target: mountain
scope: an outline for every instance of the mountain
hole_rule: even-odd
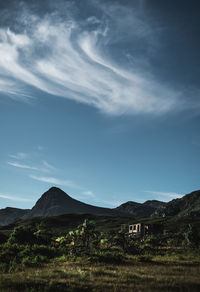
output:
[[[65,192],[58,188],[54,187],[52,187],[46,192],[42,195],[40,199],[36,202],[35,206],[31,209],[32,210],[23,217],[26,218],[34,217],[39,216],[54,216],[64,214],[83,214],[85,213],[99,215],[122,215],[120,211],[112,209],[93,206],[79,201],[74,199],[65,193]]]
[[[123,212],[130,215],[137,217],[147,217],[152,215],[158,207],[162,206],[166,203],[159,201],[154,200],[150,200],[143,203],[139,203],[131,201],[129,201],[123,204],[116,208],[114,208],[118,211]]]
[[[153,216],[163,217],[170,216],[199,216],[200,214],[200,190],[198,190],[186,195],[179,199],[175,199],[167,203],[159,208],[154,212]]]
[[[2,226],[7,225],[16,221],[20,219],[24,216],[27,215],[30,210],[28,209],[24,209],[26,210],[16,208],[6,207],[8,208],[0,209],[0,226]]]
[[[148,206],[155,208],[153,209],[157,209],[158,208],[166,205],[166,202],[164,202],[156,200],[148,200],[142,204]]]
[[[143,203],[140,203],[129,201],[113,209],[99,207],[87,204],[72,198],[62,190],[56,187],[52,187],[42,195],[31,210],[25,210],[8,207],[0,210],[0,226],[4,226],[19,220],[29,218],[41,216],[55,216],[65,214],[81,214],[104,215],[120,216],[143,217],[148,217],[152,216],[155,217],[178,216],[200,216],[200,190],[190,193],[179,199],[173,200],[167,203],[155,200],[149,200]]]

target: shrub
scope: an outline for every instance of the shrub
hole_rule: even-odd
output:
[[[56,239],[56,243],[60,246],[67,246],[70,254],[76,256],[83,254],[87,254],[91,252],[91,250],[98,248],[100,246],[101,240],[104,234],[99,232],[95,230],[95,221],[91,221],[87,219],[85,219],[84,223],[78,226],[76,230],[70,231],[64,236],[59,237]]]
[[[8,243],[13,244],[13,243],[22,244],[29,243],[27,244],[32,244],[34,243],[36,239],[34,235],[34,230],[31,228],[26,228],[22,226],[20,226],[15,228],[14,228],[13,232],[10,235],[8,239]]]
[[[42,263],[47,261],[47,257],[41,255],[37,255],[33,257],[29,256],[26,257],[22,259],[22,264],[26,266],[40,266],[41,264]]]
[[[6,242],[8,238],[8,237],[1,232],[0,233],[0,244],[2,244]]]
[[[182,244],[185,246],[193,247],[197,248],[199,246],[200,242],[200,231],[195,227],[190,224],[189,224],[186,230],[183,234],[184,238]]]
[[[48,258],[52,258],[58,255],[58,250],[57,252],[56,248],[43,245],[33,245],[31,249],[32,253],[36,255],[40,255],[44,256]]]

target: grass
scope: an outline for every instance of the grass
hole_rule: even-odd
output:
[[[130,242],[134,248],[124,249],[120,243],[121,238],[119,232],[121,224],[130,222],[130,218],[124,217],[125,218],[87,215],[67,215],[45,218],[34,218],[20,221],[18,223],[0,228],[0,232],[7,237],[13,238],[12,232],[14,227],[21,226],[27,228],[38,226],[39,235],[46,235],[46,230],[51,232],[51,238],[48,243],[44,236],[44,241],[41,245],[41,237],[39,237],[39,243],[30,242],[32,243],[21,242],[15,243],[18,238],[17,236],[13,243],[9,240],[5,243],[0,244],[0,292],[9,292],[18,291],[22,292],[45,291],[116,291],[144,291],[153,292],[157,291],[182,292],[200,291],[200,249],[193,249],[198,245],[188,245],[182,244],[184,238],[183,235],[189,223],[199,228],[200,218],[198,217],[191,218],[189,217],[181,219],[177,218],[158,218],[140,219],[148,223],[162,223],[164,227],[164,231],[162,235],[157,235],[155,243],[155,238],[151,236],[145,240],[136,239]],[[85,248],[83,251],[77,244],[77,249],[73,253],[74,247],[67,243],[63,244],[55,241],[56,237],[66,233],[66,232],[75,228],[86,218],[96,220],[96,230],[105,232],[111,231],[111,238],[108,232],[105,237],[112,242],[112,234],[118,235],[118,240],[109,246],[106,242],[102,245],[91,249]],[[133,218],[130,223],[134,223]]]
[[[144,261],[141,256],[137,256],[125,255],[125,262],[114,264],[108,264],[96,262],[92,263],[82,258],[75,260],[71,260],[63,261],[65,258],[57,258],[39,268],[35,268],[27,267],[21,271],[17,271],[10,273],[0,273],[0,291],[51,291],[153,291],[200,291],[200,257],[196,256],[194,261],[193,255],[182,255],[181,259],[173,254],[165,256],[158,255],[149,257]]]

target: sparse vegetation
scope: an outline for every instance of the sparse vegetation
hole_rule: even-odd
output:
[[[166,218],[162,219],[147,219],[154,223],[164,224],[164,232],[160,234],[149,234],[141,238],[127,236],[126,229],[120,227],[120,218],[118,218],[118,228],[112,228],[112,224],[117,227],[116,218],[101,216],[94,218],[90,215],[83,215],[84,221],[72,226],[62,226],[62,230],[55,232],[55,228],[49,228],[48,224],[52,224],[52,218],[36,218],[13,225],[9,232],[3,228],[0,233],[3,239],[0,245],[0,291],[199,291],[200,287],[199,275],[200,271],[199,234],[199,218],[184,218],[178,227],[179,219]],[[128,218],[122,218],[121,223],[128,223]],[[104,226],[107,219],[110,225]]]

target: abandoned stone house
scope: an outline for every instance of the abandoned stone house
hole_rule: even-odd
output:
[[[163,225],[161,224],[149,224],[141,223],[138,223],[134,224],[129,224],[128,229],[128,233],[129,235],[138,236],[143,236],[149,234],[156,234],[163,233]]]
[[[150,229],[150,225],[142,223],[136,223],[138,224],[133,224],[129,225],[129,231],[128,231],[130,235],[141,235],[141,236],[149,233]]]

